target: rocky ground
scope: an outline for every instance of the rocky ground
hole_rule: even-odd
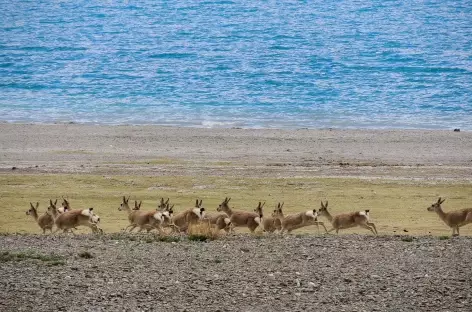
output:
[[[236,235],[208,242],[190,241],[186,238],[162,241],[153,236],[128,236],[119,233],[100,236],[82,235],[41,236],[37,235],[0,235],[0,311],[304,311],[308,310],[325,311],[470,311],[472,302],[472,264],[472,238],[386,236],[382,237],[349,235],[343,236],[291,236],[287,237]]]

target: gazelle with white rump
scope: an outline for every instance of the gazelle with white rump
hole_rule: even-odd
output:
[[[218,213],[216,214],[206,214],[204,220],[208,222],[209,222],[210,226],[214,227],[218,232],[222,230],[223,230],[227,233],[232,232],[233,228],[229,217],[224,213]]]
[[[60,230],[63,230],[63,232],[71,231],[79,226],[85,226],[90,228],[94,233],[99,232],[97,225],[92,221],[93,213],[93,208],[84,209],[80,210],[68,210],[63,213],[59,213],[54,203],[50,199],[50,206],[48,207],[48,211],[54,218],[54,222],[57,228],[53,233],[55,233]]]
[[[369,214],[370,210],[366,210],[347,213],[337,215],[333,217],[328,210],[328,200],[325,205],[321,200],[321,207],[319,211],[319,216],[325,216],[331,224],[333,228],[328,231],[329,232],[335,230],[337,235],[340,229],[346,229],[358,226],[370,230],[374,235],[378,234],[374,223],[370,222],[370,218]]]
[[[205,215],[205,209],[202,205],[202,201],[197,199],[194,207],[188,209],[173,216],[172,219],[173,226],[177,228],[181,232],[186,232],[190,226],[198,223],[199,221],[204,219]]]
[[[441,220],[448,226],[452,229],[452,236],[459,236],[459,228],[472,222],[472,208],[467,208],[459,210],[447,212],[443,212],[441,205],[445,200],[439,197],[438,201],[426,209],[432,212],[436,212]]]
[[[129,197],[127,198],[123,195],[123,200],[118,209],[120,211],[126,211],[128,214],[128,219],[130,224],[124,230],[125,232],[128,228],[132,228],[128,231],[131,232],[137,227],[139,227],[138,233],[145,229],[148,232],[155,228],[162,234],[163,233],[162,226],[164,219],[164,212],[158,211],[150,211],[148,212],[140,210],[142,202],[135,201],[134,209],[129,208]]]
[[[259,202],[258,207],[254,209],[254,212],[244,211],[236,211],[229,207],[228,203],[232,199],[226,197],[224,201],[218,206],[217,211],[226,213],[230,220],[232,226],[237,227],[248,227],[251,233],[255,233],[253,232],[258,228],[256,227],[262,226],[263,213],[262,209],[264,205]]]
[[[103,233],[103,230],[98,226],[100,222],[100,216],[96,214],[92,214],[90,220],[95,226],[91,228],[94,233]],[[69,201],[62,197],[63,198],[62,207],[57,208],[58,215],[69,211],[72,211]]]
[[[326,226],[325,228],[324,223],[317,220],[318,214],[315,209],[286,216],[284,216],[282,211],[282,207],[279,207],[274,214],[274,217],[279,219],[281,223],[281,227],[280,234],[286,232],[289,234],[294,230],[304,227],[314,225],[318,225],[316,226],[322,225],[326,232]]]
[[[35,220],[42,230],[44,235],[45,234],[47,229],[48,230],[52,233],[52,229],[54,224],[54,219],[52,215],[51,215],[46,211],[43,215],[39,216],[38,217],[38,212],[39,202],[37,202],[35,207],[30,201],[30,208],[26,213],[26,215],[31,215]]]

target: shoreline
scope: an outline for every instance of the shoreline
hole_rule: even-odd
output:
[[[454,126],[447,128],[406,127],[372,127],[352,126],[340,127],[342,126],[320,127],[292,127],[294,126],[280,127],[244,126],[225,125],[210,126],[191,124],[166,124],[144,123],[105,123],[89,122],[67,121],[51,121],[45,122],[23,121],[16,121],[0,120],[0,125],[32,125],[45,126],[68,125],[87,126],[120,127],[145,127],[168,128],[182,128],[199,129],[232,130],[276,130],[297,131],[301,130],[318,131],[326,131],[330,130],[344,131],[390,131],[434,131],[445,132],[449,131],[454,132],[455,129],[459,129],[459,132],[472,132],[472,128],[458,128]]]
[[[369,130],[328,129],[320,130],[200,128],[160,126],[117,126],[70,124],[52,124],[48,125],[0,123],[0,145],[3,149],[0,161],[0,172],[4,174],[21,172],[26,173],[129,174],[140,175],[231,175],[245,177],[365,177],[422,180],[439,179],[472,181],[472,132],[457,132],[442,130]]]

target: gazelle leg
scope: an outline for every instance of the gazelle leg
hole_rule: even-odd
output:
[[[326,232],[329,233],[335,230],[335,228],[332,228],[328,231]]]
[[[456,227],[457,236],[459,236],[459,226]]]
[[[321,224],[324,229],[327,234],[328,232],[324,224],[324,222],[319,221],[318,220],[317,225],[319,224],[320,226]]]
[[[378,235],[378,232],[377,232],[375,224],[371,222],[367,222],[367,225],[373,228],[375,232],[375,233],[373,234]]]
[[[365,224],[360,224],[360,226],[371,231],[375,236],[376,234],[373,229],[373,227],[372,229],[369,225]]]

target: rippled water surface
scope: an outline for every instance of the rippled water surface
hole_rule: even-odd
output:
[[[202,1],[115,0],[91,1],[56,0],[14,1],[0,0],[0,121],[43,122],[76,122],[112,124],[151,124],[203,126],[302,128],[336,127],[349,128],[472,128],[472,2],[466,1]]]

